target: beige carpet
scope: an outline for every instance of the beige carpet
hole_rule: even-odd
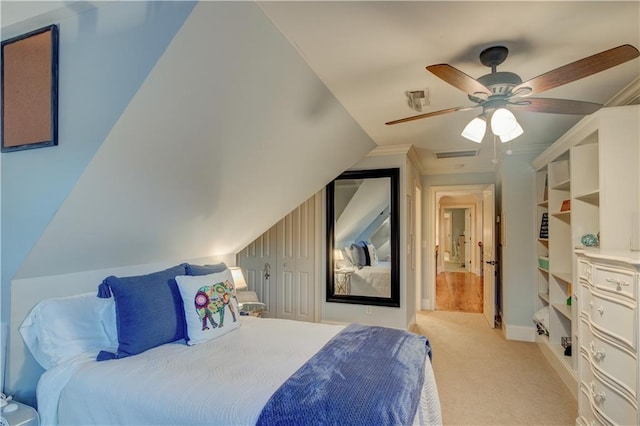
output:
[[[535,343],[507,341],[499,330],[489,328],[482,314],[438,311],[425,311],[417,314],[417,329],[411,330],[429,336],[433,351],[433,365],[441,402],[444,425],[573,425],[577,416],[577,402],[548,363]]]

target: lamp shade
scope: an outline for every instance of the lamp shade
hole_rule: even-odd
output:
[[[499,136],[502,143],[505,143],[510,141],[518,137],[524,133],[523,129],[520,125],[520,124],[516,122],[516,128],[512,131],[506,134],[500,135]]]
[[[234,283],[234,286],[236,290],[242,290],[248,288],[247,284],[241,269],[240,267],[228,267],[231,272]]]
[[[508,110],[504,108],[498,108],[493,114],[491,120],[491,126],[492,132],[496,135],[500,136],[508,134],[514,131],[518,125],[517,121],[514,115]]]
[[[481,143],[486,131],[486,121],[483,116],[478,116],[468,123],[461,134],[464,137],[472,141],[477,143]]]

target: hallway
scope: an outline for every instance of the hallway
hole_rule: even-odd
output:
[[[483,278],[473,273],[463,272],[452,272],[446,271],[437,274],[436,279],[436,310],[447,311],[453,311],[473,313],[483,313]]]

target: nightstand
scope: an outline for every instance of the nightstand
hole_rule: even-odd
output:
[[[8,404],[0,408],[0,426],[38,426],[40,423],[40,419],[36,410],[31,407],[15,401],[8,401],[2,400]]]
[[[239,308],[240,310],[240,315],[246,316],[250,316],[261,317],[266,310],[266,304],[259,302],[245,302],[240,304]]]
[[[339,269],[335,270],[335,294],[342,295],[349,295],[351,291],[350,281],[350,277],[354,270],[347,268]]]

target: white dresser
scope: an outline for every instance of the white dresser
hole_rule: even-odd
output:
[[[640,421],[638,413],[640,380],[640,365],[638,355],[639,318],[638,313],[638,289],[640,285],[640,252],[624,251],[611,251],[592,249],[577,249],[576,254],[576,272],[578,279],[578,287],[575,292],[578,306],[578,342],[572,346],[578,349],[578,372],[579,390],[578,395],[579,415],[576,423],[584,425],[614,424],[619,425],[639,425]]]

